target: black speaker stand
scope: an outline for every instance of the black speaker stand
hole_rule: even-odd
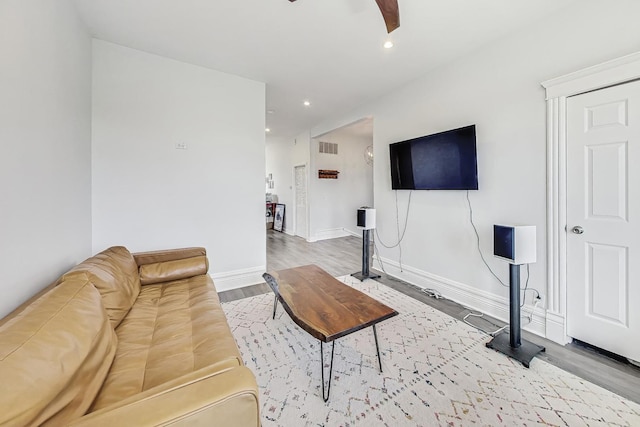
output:
[[[540,352],[544,352],[545,348],[525,340],[521,339],[521,324],[520,301],[520,265],[510,264],[510,332],[509,336],[503,333],[494,337],[491,341],[486,344],[487,347],[498,351],[522,363],[525,367],[529,368],[531,360]]]
[[[362,271],[350,275],[362,281],[367,279],[371,279],[380,278],[381,276],[374,273],[370,273],[369,265],[370,253],[370,229],[364,229],[363,234],[362,265]]]

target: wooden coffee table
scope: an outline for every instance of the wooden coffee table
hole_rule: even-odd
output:
[[[322,383],[323,398],[325,402],[329,400],[335,344],[336,339],[368,327],[372,325],[380,371],[382,373],[382,367],[375,324],[398,315],[398,312],[363,293],[339,281],[316,265],[309,265],[267,273],[263,276],[275,294],[273,317],[275,317],[278,300],[294,322],[311,335],[320,340]],[[323,343],[333,342],[327,391],[325,397],[324,363],[323,358]]]

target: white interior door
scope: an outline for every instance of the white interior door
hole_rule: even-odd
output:
[[[637,81],[567,98],[567,335],[640,362],[640,97],[640,82]]]
[[[307,228],[307,196],[306,173],[306,166],[302,165],[295,167],[295,211],[296,209],[295,218],[295,234],[306,239],[308,237]]]

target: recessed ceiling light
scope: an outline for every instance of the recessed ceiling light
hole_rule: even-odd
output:
[[[393,47],[394,45],[392,41],[386,41],[383,46],[385,49],[389,49]]]
[[[271,131],[270,128],[265,128],[265,132],[269,133]]]
[[[311,105],[310,101],[306,100],[303,102],[303,105],[307,107]]]

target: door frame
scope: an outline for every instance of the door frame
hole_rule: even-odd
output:
[[[546,216],[547,228],[546,244],[547,254],[546,338],[563,345],[571,341],[566,329],[567,269],[567,236],[566,231],[567,223],[566,214],[567,192],[567,161],[566,157],[567,139],[567,98],[576,95],[640,79],[640,51],[626,56],[540,83],[546,89],[547,117],[547,212]]]
[[[300,164],[294,164],[292,171],[293,173],[293,212],[294,224],[293,235],[301,237],[308,241],[309,237],[309,209],[309,167],[307,163],[302,163]],[[305,167],[305,183],[306,199],[305,208],[306,226],[306,230],[304,230],[305,236],[300,236],[298,233],[298,227],[299,225],[297,219],[298,212],[297,201],[296,169],[299,167]]]

